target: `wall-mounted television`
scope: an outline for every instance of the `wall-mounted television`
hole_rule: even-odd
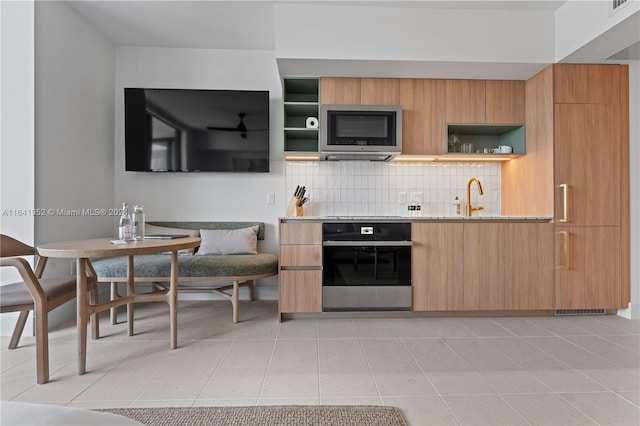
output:
[[[126,171],[165,172],[269,172],[269,91],[124,88],[125,165]]]

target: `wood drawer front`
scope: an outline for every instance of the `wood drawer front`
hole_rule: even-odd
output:
[[[281,223],[280,228],[280,245],[301,244],[322,244],[322,223]]]
[[[318,270],[308,271],[300,271],[286,270],[279,273],[280,291],[280,296],[279,300],[281,313],[322,312],[322,272]]]
[[[280,266],[299,266],[303,267],[308,266],[322,266],[322,245],[282,245],[280,248]]]

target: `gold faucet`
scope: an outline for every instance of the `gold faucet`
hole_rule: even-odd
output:
[[[481,183],[479,179],[474,177],[468,181],[467,186],[467,201],[466,212],[467,216],[472,216],[473,211],[478,211],[483,209],[483,207],[472,207],[471,200],[471,186],[474,181],[477,183],[479,195],[483,195],[483,191]]]

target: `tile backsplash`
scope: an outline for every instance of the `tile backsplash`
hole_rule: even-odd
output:
[[[421,216],[454,216],[453,202],[456,196],[461,200],[463,216],[466,204],[466,187],[470,178],[477,177],[481,182],[485,194],[480,197],[475,182],[472,187],[472,202],[474,206],[483,206],[484,210],[475,212],[473,216],[499,216],[501,212],[500,198],[501,186],[501,165],[496,163],[412,163],[349,161],[332,162],[328,161],[308,162],[286,161],[286,192],[288,196],[293,194],[297,185],[305,186],[310,201],[305,205],[305,216],[409,216],[408,206],[414,197],[421,203]],[[403,192],[406,197],[406,202],[401,202]]]

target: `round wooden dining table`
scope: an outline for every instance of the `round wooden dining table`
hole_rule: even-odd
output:
[[[178,251],[199,246],[201,241],[198,237],[183,237],[171,239],[140,240],[116,244],[112,238],[101,238],[59,242],[44,244],[37,247],[38,254],[43,257],[56,258],[76,259],[77,267],[77,333],[78,373],[83,375],[86,371],[86,354],[88,317],[108,309],[126,304],[131,307],[133,303],[146,302],[165,302],[169,304],[170,315],[171,349],[177,348],[177,303]],[[87,278],[92,277],[95,281],[97,277],[90,260],[92,258],[118,257],[128,256],[127,283],[127,295],[104,303],[92,303],[87,297]],[[170,288],[166,291],[143,294],[137,294],[133,291],[134,279],[134,256],[162,252],[171,252]],[[129,315],[129,335],[133,335],[133,309],[128,309]],[[98,337],[97,318],[94,322],[94,337]]]

